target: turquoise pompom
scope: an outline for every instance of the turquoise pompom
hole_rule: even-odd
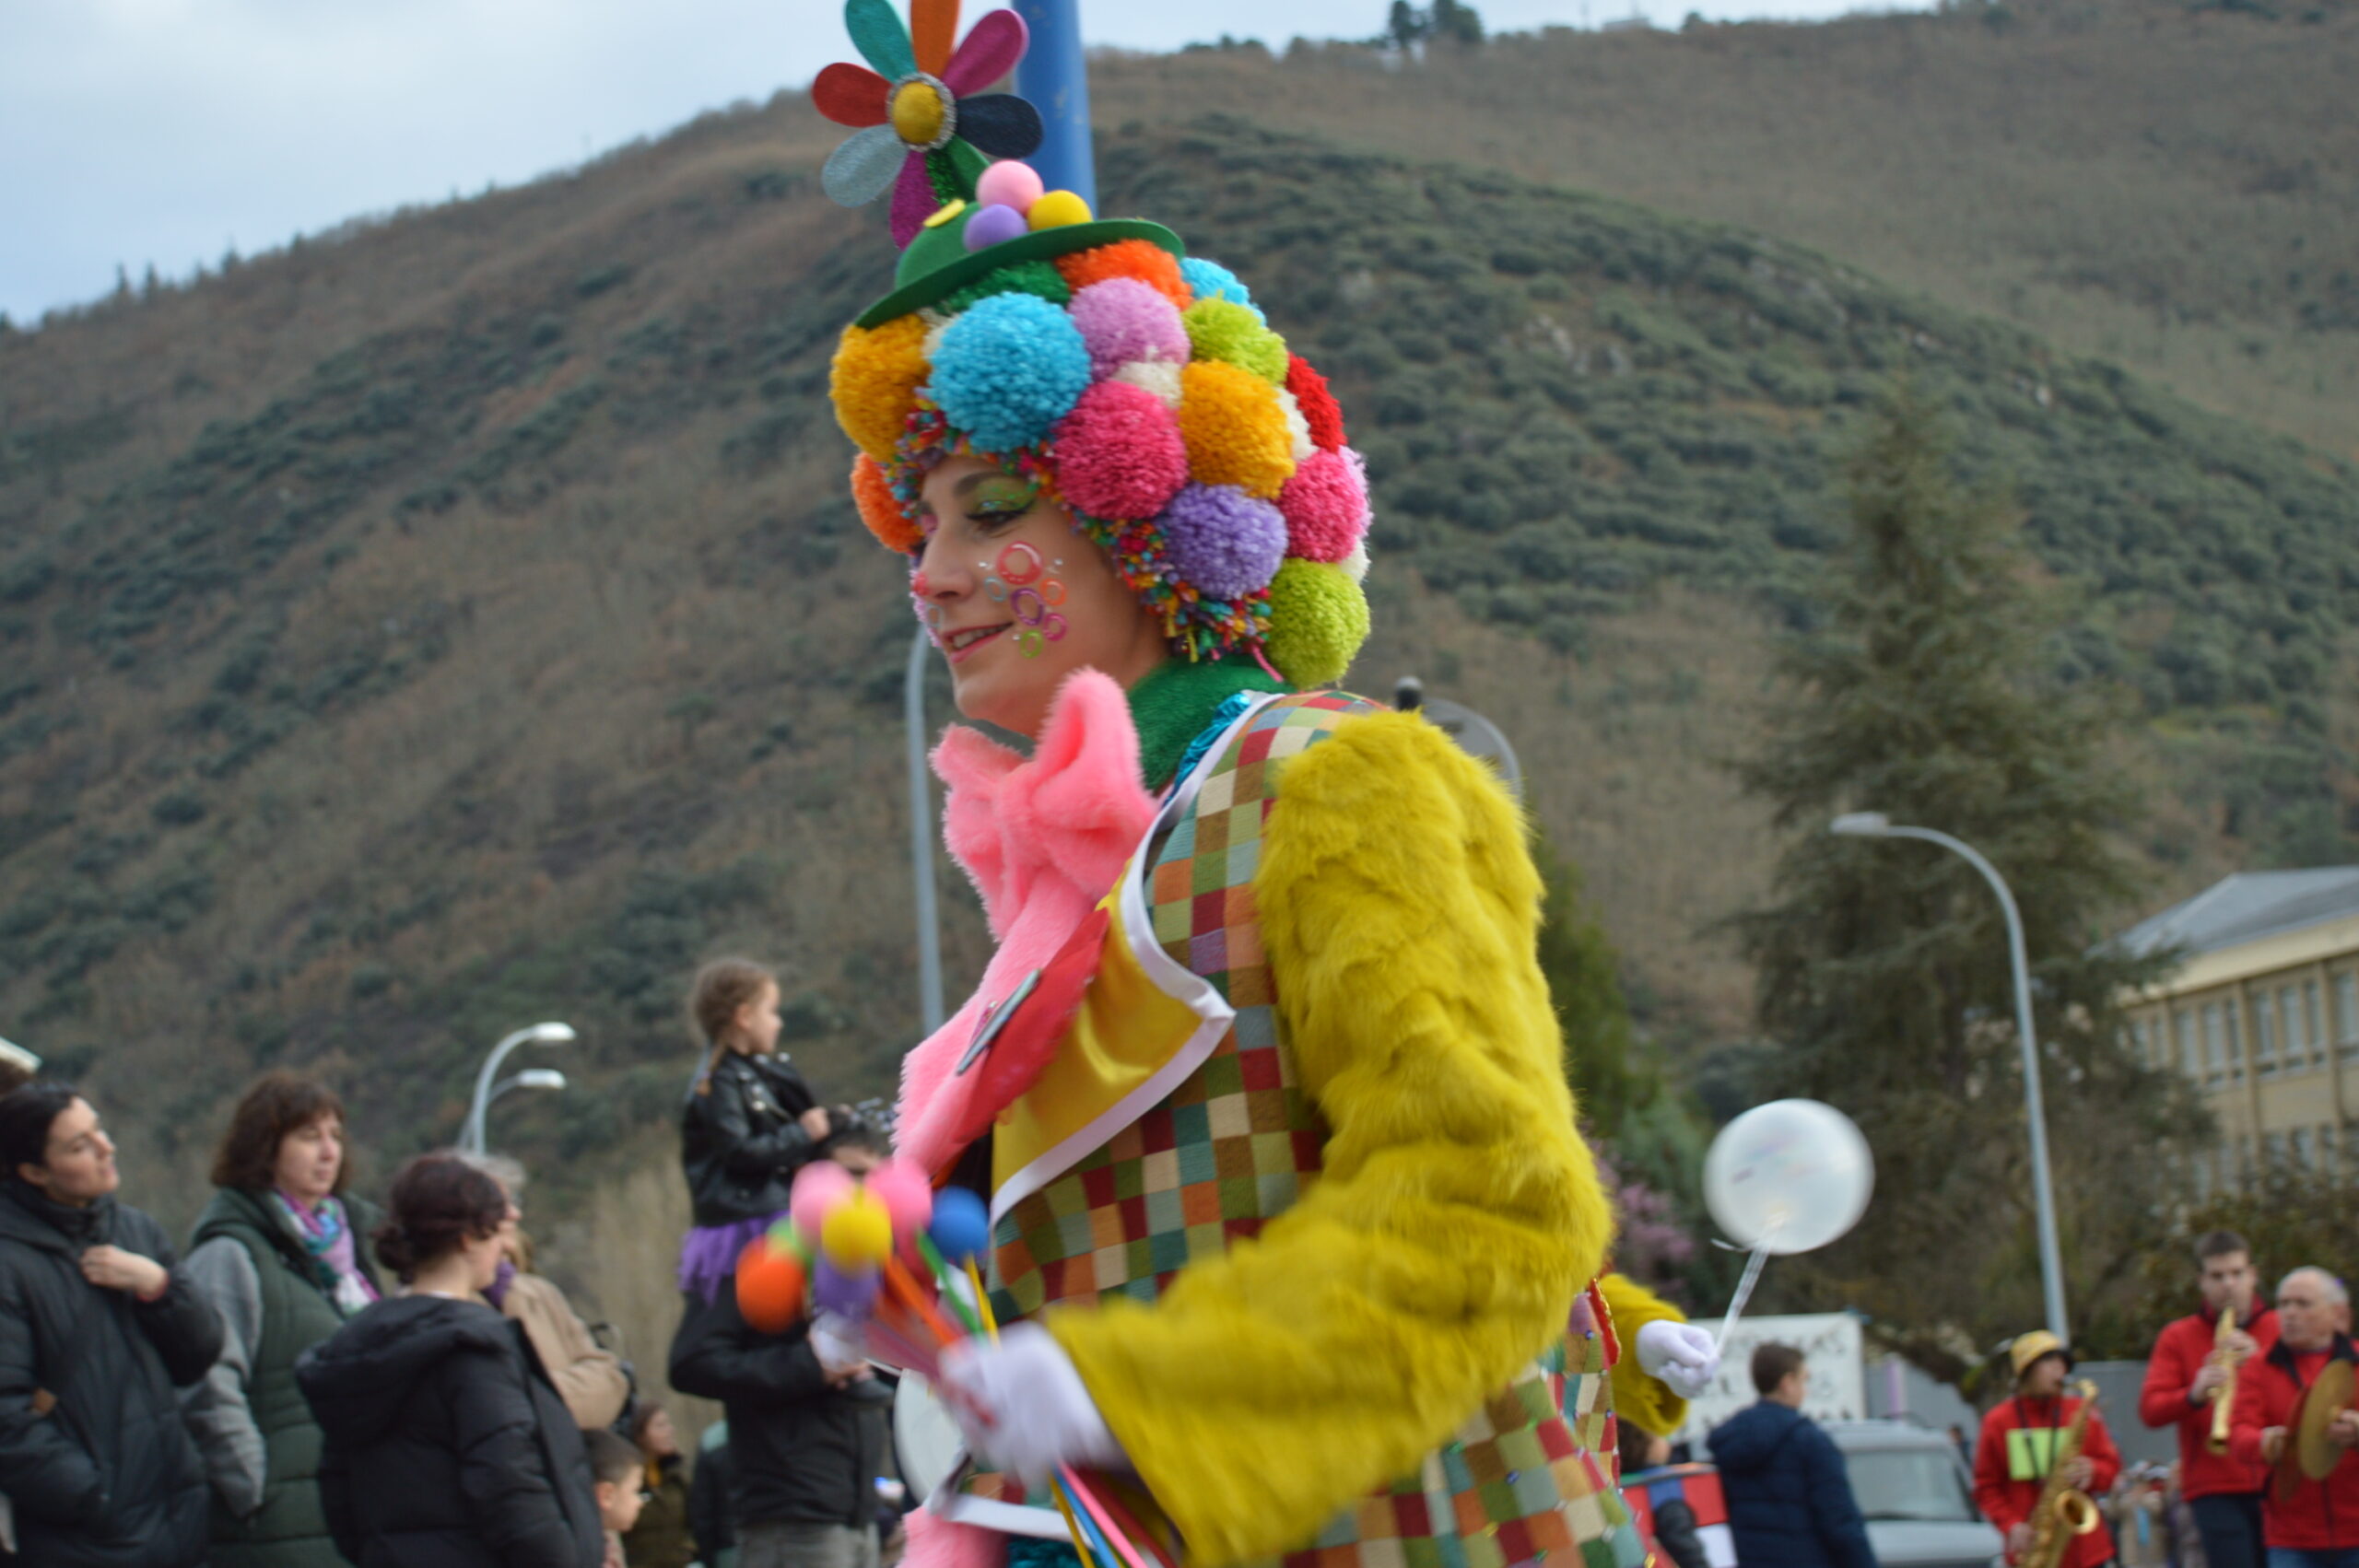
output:
[[[1263,312],[1253,303],[1250,290],[1233,272],[1217,263],[1203,258],[1184,258],[1180,263],[1182,275],[1196,301],[1223,298],[1250,310],[1257,320],[1267,322]]]
[[[1030,293],[1003,293],[976,302],[945,328],[932,363],[930,393],[950,424],[985,452],[1006,452],[1041,440],[1090,385],[1090,361],[1083,335],[1065,310]]]

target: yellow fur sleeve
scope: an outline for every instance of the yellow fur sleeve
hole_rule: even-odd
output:
[[[1613,1272],[1600,1280],[1600,1293],[1603,1296],[1620,1347],[1620,1358],[1610,1373],[1609,1385],[1616,1416],[1654,1435],[1670,1436],[1684,1421],[1688,1402],[1640,1368],[1635,1344],[1640,1328],[1653,1321],[1686,1322],[1685,1314],[1625,1276]]]
[[[1184,1270],[1153,1307],[1119,1300],[1044,1316],[1140,1473],[1205,1568],[1300,1547],[1354,1499],[1402,1476],[1564,1331],[1571,1304],[1599,1266],[1612,1223],[1559,1068],[1559,1031],[1533,952],[1541,893],[1515,808],[1494,778],[1414,715],[1374,714],[1351,719],[1286,766],[1253,886],[1294,1068],[1330,1128],[1322,1176],[1259,1237]]]

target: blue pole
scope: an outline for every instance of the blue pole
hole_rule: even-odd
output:
[[[1037,108],[1044,121],[1045,137],[1038,152],[1028,160],[1050,190],[1072,190],[1088,203],[1094,214],[1097,205],[1086,62],[1081,41],[1078,0],[1015,0],[1014,6],[1029,29],[1029,47],[1015,74],[1015,91]]]

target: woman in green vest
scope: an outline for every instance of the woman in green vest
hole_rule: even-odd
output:
[[[186,1396],[186,1413],[213,1486],[214,1568],[337,1568],[342,1562],[329,1537],[315,1480],[323,1436],[293,1375],[297,1357],[381,1293],[358,1241],[380,1218],[374,1210],[341,1196],[346,1175],[343,1106],[332,1090],[302,1075],[278,1071],[257,1080],[241,1101],[216,1155],[212,1176],[217,1190],[195,1228],[185,1267],[225,1320],[225,1350],[210,1375]]]

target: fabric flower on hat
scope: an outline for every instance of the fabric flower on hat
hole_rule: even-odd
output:
[[[829,197],[844,205],[863,205],[894,190],[893,226],[897,243],[907,247],[926,216],[957,191],[953,160],[958,143],[992,157],[1021,159],[1038,149],[1044,134],[1038,110],[1016,96],[979,91],[1012,69],[1025,53],[1028,34],[1021,17],[1011,8],[988,12],[955,49],[959,0],[911,0],[911,20],[906,29],[888,0],[846,0],[846,29],[868,66],[836,62],[823,69],[811,88],[814,105],[823,115],[857,132],[838,146],[822,169],[822,185]]]

